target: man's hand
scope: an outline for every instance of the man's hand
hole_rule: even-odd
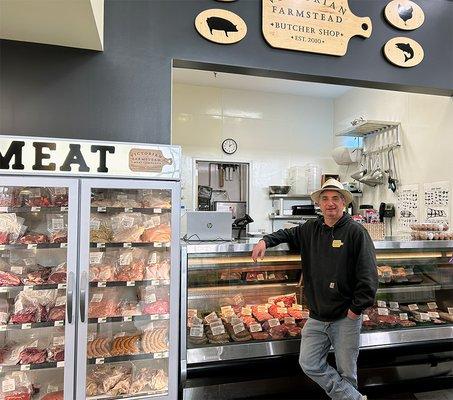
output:
[[[265,254],[266,248],[266,242],[265,244],[264,240],[260,240],[254,247],[252,253],[252,258],[254,262],[258,262],[257,261],[258,258],[263,259]]]
[[[357,320],[360,316],[361,315],[358,315],[353,312],[349,309],[348,308],[348,312],[347,317],[353,320]]]

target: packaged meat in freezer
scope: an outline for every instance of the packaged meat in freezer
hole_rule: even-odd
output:
[[[92,396],[101,395],[118,396],[124,394],[128,394],[131,386],[132,374],[132,363],[125,363],[120,365],[117,364],[113,365],[102,365],[94,367],[88,374],[87,379],[86,395],[91,397]]]
[[[25,372],[16,372],[5,376],[1,381],[1,392],[2,400],[31,400],[34,393],[34,389],[33,385]]]
[[[156,227],[145,229],[141,237],[141,242],[158,242],[162,243],[171,241],[171,229],[170,225],[166,224],[161,224]]]
[[[166,300],[157,300],[157,301],[153,303],[149,303],[143,302],[140,303],[143,315],[152,315],[159,314],[157,315],[168,314],[169,312],[169,302]]]
[[[47,188],[39,187],[30,187],[28,188],[23,188],[19,193],[19,199],[22,206],[33,207],[50,207],[51,203],[50,194]]]
[[[25,291],[21,292],[16,296],[14,306],[14,313],[10,319],[10,323],[18,324],[42,322],[46,322],[48,317],[48,309],[54,306],[57,298],[58,290],[38,290],[34,291]]]
[[[118,307],[119,302],[115,299],[110,298],[106,295],[105,297],[102,293],[95,293],[90,300],[88,314],[89,318],[95,318],[114,317],[119,314]]]
[[[9,272],[0,270],[0,286],[19,286],[23,284],[22,280],[20,276],[12,272]]]
[[[112,242],[113,238],[113,233],[112,228],[111,221],[109,217],[105,215],[93,214],[90,218],[90,242],[99,243],[108,243]]]
[[[119,252],[119,256],[117,260],[115,274],[115,281],[142,281],[144,277],[146,253],[140,249],[133,249]]]
[[[49,267],[45,267],[38,264],[37,268],[31,269],[27,272],[27,275],[25,279],[25,283],[28,285],[41,285],[47,282],[48,279],[53,269]]]
[[[30,232],[25,235],[16,241],[21,244],[33,244],[48,243],[49,241],[48,237],[45,234],[37,232]]]
[[[252,340],[252,337],[250,333],[246,328],[244,323],[242,322],[236,321],[232,321],[232,323],[230,324],[226,324],[226,328],[229,335],[235,342],[244,342]]]
[[[107,357],[111,356],[112,344],[112,339],[107,337],[96,337],[88,341],[87,348],[87,358],[98,358]]]
[[[113,237],[113,242],[141,242],[140,237],[143,233],[145,229],[143,225],[142,213],[119,213],[111,218],[112,223]]]
[[[64,345],[54,345],[48,349],[48,361],[51,362],[59,362],[64,361],[65,354],[65,350]]]
[[[50,195],[51,203],[53,207],[63,207],[68,206],[68,192],[67,188],[61,187],[52,187],[48,189]]]
[[[152,252],[149,258],[148,262],[145,268],[145,280],[152,280],[156,279],[159,280],[166,280],[170,279],[170,275],[171,263],[169,259],[163,259],[159,261],[153,261],[153,254],[157,254]],[[157,255],[155,258],[157,259]]]
[[[53,284],[63,284],[67,282],[67,267],[65,262],[60,264],[57,267],[53,268],[51,273],[48,279],[48,283]]]
[[[163,352],[169,350],[168,335],[168,327],[156,327],[154,328],[145,330],[142,335],[141,340],[142,347],[145,353],[150,353]]]
[[[19,218],[15,213],[0,213],[0,244],[6,244],[13,243],[20,235],[22,231],[22,224],[25,220],[23,218]]]
[[[141,333],[136,333],[131,335],[127,335],[124,333],[122,334],[118,334],[113,338],[110,352],[112,356],[121,356],[139,354],[142,348],[141,343]]]
[[[46,216],[47,226],[47,230],[50,243],[67,243],[67,214],[47,214]]]
[[[138,199],[141,200],[142,206],[145,208],[150,208],[171,209],[171,195],[170,191],[162,190],[163,191],[155,190],[151,190],[145,189],[140,192]]]
[[[25,348],[20,354],[19,356],[20,360],[19,359],[19,364],[41,364],[46,362],[47,358],[47,350],[45,349],[39,349],[35,347],[28,347],[30,348]]]
[[[90,252],[90,267],[89,271],[90,277],[90,282],[107,282],[115,280],[115,265],[116,259],[113,255],[107,254],[103,252]]]
[[[111,207],[128,208],[139,208],[141,207],[141,203],[136,200],[136,196],[135,193],[114,192],[116,193],[112,193],[110,200]]]
[[[3,297],[0,297],[0,325],[5,325],[7,324],[10,317],[9,309],[10,307],[8,301],[8,300]]]
[[[15,207],[19,206],[19,202],[18,195],[19,191],[17,188],[13,187],[8,187],[2,186],[4,187],[0,187],[0,207]]]
[[[61,321],[65,320],[66,306],[65,304],[57,306],[53,307],[52,307],[48,313],[47,321]]]

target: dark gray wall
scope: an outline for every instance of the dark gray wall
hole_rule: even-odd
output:
[[[370,39],[352,38],[346,57],[337,57],[274,49],[267,45],[261,33],[261,0],[239,0],[231,4],[205,0],[105,0],[105,51],[101,53],[61,47],[6,41],[0,41],[0,134],[32,135],[73,138],[163,143],[171,143],[171,67],[173,59],[180,66],[217,69],[271,76],[448,95],[453,94],[453,0],[416,0],[425,12],[425,24],[415,32],[401,32],[392,28],[384,21],[382,11],[387,2],[382,0],[349,0],[350,7],[358,16],[370,16],[373,23],[373,33]],[[235,45],[223,46],[212,43],[199,36],[194,27],[194,19],[201,10],[218,7],[228,9],[240,15],[248,24],[248,34],[244,40]],[[405,34],[421,43],[425,51],[425,60],[419,66],[409,69],[400,69],[386,62],[380,50],[388,39]]]

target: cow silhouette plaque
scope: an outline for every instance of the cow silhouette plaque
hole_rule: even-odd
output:
[[[423,60],[424,56],[424,52],[422,47],[419,43],[412,39],[405,37],[397,37],[390,40],[385,44],[384,49],[384,53],[387,59],[392,63],[398,66],[403,67],[413,67],[417,65]]]
[[[200,35],[210,41],[221,44],[230,44],[237,43],[245,37],[247,32],[247,27],[243,19],[234,13],[223,9],[210,9],[202,12],[195,18],[195,26]]]
[[[393,26],[399,29],[404,30],[413,30],[419,28],[423,24],[425,19],[423,10],[417,4],[412,1],[408,0],[393,0],[386,5],[384,13],[386,20]]]
[[[293,50],[342,56],[346,54],[349,41],[354,35],[370,38],[372,30],[372,25],[370,17],[359,17],[353,14],[348,4],[348,0],[262,0],[263,9],[262,22],[262,31],[265,39],[272,47]]]

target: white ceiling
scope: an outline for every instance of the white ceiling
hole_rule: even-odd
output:
[[[103,50],[104,0],[0,0],[0,38],[11,40],[49,44],[96,50]]]
[[[347,92],[352,87],[327,84],[271,78],[224,73],[222,72],[216,73],[209,71],[173,68],[173,80],[177,83],[224,88],[275,93],[287,94],[311,97],[332,98],[336,98]]]

